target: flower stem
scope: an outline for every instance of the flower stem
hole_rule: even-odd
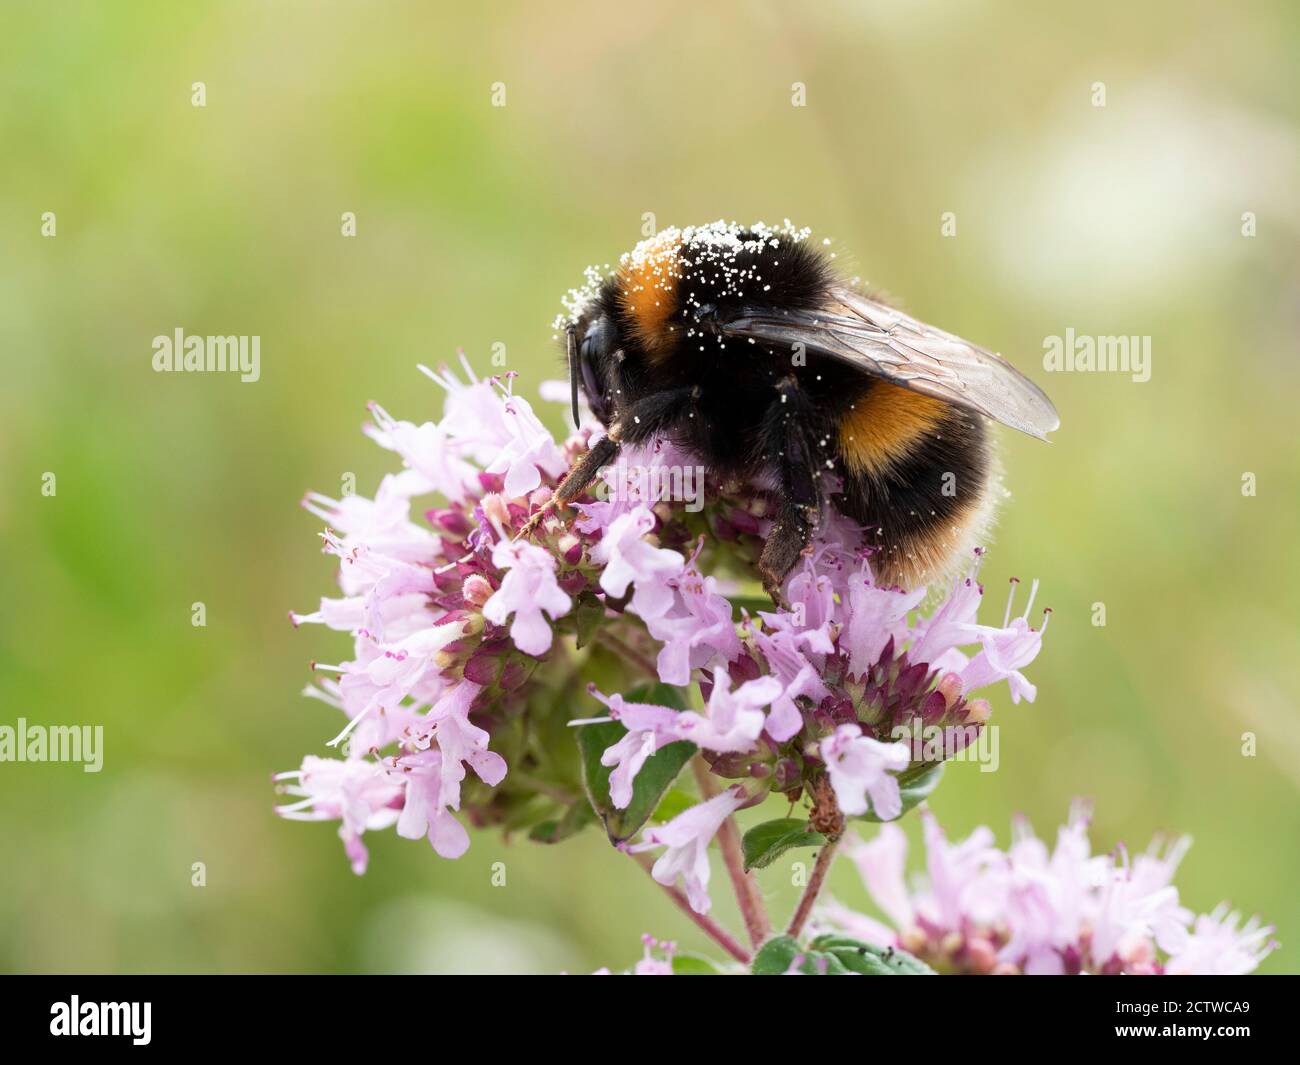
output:
[[[787,929],[787,934],[794,938],[798,936],[807,920],[824,883],[838,844],[838,838],[828,840],[819,853],[816,860],[811,877],[801,897]]]
[[[654,682],[658,682],[659,678],[658,671],[655,663],[635,649],[629,644],[605,628],[601,628],[597,634],[597,639],[605,644],[612,651],[636,665]]]
[[[735,938],[710,917],[696,912],[691,906],[685,894],[676,887],[660,884],[664,891],[682,911],[707,935],[730,956],[742,964],[748,965],[751,960],[749,953],[737,942]],[[649,874],[654,861],[647,855],[633,855],[634,858]]]
[[[756,950],[771,933],[771,926],[756,877],[745,870],[739,832],[734,817],[730,815],[719,828],[717,837],[751,944]],[[707,800],[718,794],[707,765],[701,757],[695,757],[692,766],[703,798]]]

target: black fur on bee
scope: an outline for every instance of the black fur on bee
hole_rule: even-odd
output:
[[[936,577],[981,528],[989,510],[991,454],[982,418],[991,416],[1039,437],[1058,425],[1046,396],[998,357],[909,317],[837,280],[827,256],[793,229],[744,228],[718,223],[684,230],[668,229],[639,245],[575,310],[565,332],[575,396],[579,387],[608,433],[575,466],[556,493],[559,504],[574,499],[621,447],[665,434],[724,478],[770,475],[777,487],[778,509],[759,565],[766,587],[776,597],[831,506],[863,526],[878,582],[913,587]]]

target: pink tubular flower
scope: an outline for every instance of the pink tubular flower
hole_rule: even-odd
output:
[[[895,824],[886,823],[882,825],[874,838],[867,843],[855,838],[848,843],[845,851],[857,868],[869,893],[886,916],[900,929],[911,929],[916,923],[915,909],[907,891],[905,879],[905,862],[907,850],[907,840],[904,831]]]
[[[677,943],[670,941],[660,941],[647,934],[641,937],[643,945],[643,955],[628,975],[674,975],[673,958],[677,950]],[[603,967],[595,971],[592,975],[614,975],[608,967]],[[655,951],[661,952],[661,956],[656,956]]]
[[[337,501],[318,493],[308,493],[301,502],[304,508],[344,534],[340,555],[362,546],[384,557],[409,562],[417,562],[427,557],[436,547],[437,539],[430,531],[413,523],[410,518],[411,482],[400,475],[388,475],[383,478],[373,500],[352,493]]]
[[[859,677],[879,659],[881,653],[890,641],[899,642],[907,632],[907,616],[925,597],[927,590],[923,587],[907,594],[876,586],[865,564],[849,581],[847,620],[840,640],[849,654],[848,674]]]
[[[1187,937],[1166,965],[1165,972],[1171,975],[1199,974],[1218,975],[1240,975],[1252,972],[1278,945],[1270,939],[1274,928],[1263,926],[1257,917],[1252,917],[1239,929],[1241,914],[1229,911],[1229,906],[1223,902],[1209,914],[1197,916]]]
[[[836,617],[835,586],[829,575],[817,572],[810,563],[805,563],[787,582],[786,593],[790,606],[775,612],[761,612],[760,617],[771,632],[789,634],[806,653],[821,655],[835,652],[833,629]]]
[[[716,752],[744,752],[752,749],[767,720],[762,710],[783,693],[782,685],[773,677],[765,677],[743,683],[733,693],[727,671],[719,669],[715,675],[705,716],[688,710],[678,715],[677,730],[681,738],[690,740],[703,749]]]
[[[709,847],[731,814],[772,797],[771,813],[835,835],[846,817],[898,818],[905,804],[900,786],[935,758],[977,753],[993,707],[975,692],[1006,680],[1012,702],[1033,701],[1037,691],[1024,672],[1039,654],[1046,625],[1030,625],[1037,581],[1022,615],[992,626],[978,623],[980,553],[927,616],[924,589],[883,588],[873,578],[862,530],[832,508],[783,586],[779,604],[754,606],[763,537],[783,505],[771,481],[714,476],[665,439],[626,449],[604,480],[570,500],[583,517],[569,525],[553,503],[564,472],[600,438],[592,425],[558,442],[514,388],[514,374],[479,381],[465,364],[466,382],[447,370],[423,371],[447,392],[441,419],[404,421],[371,404],[367,436],[399,458],[403,469],[382,479],[374,497],[308,495],[302,505],[325,522],[324,551],[338,569],[339,594],[290,619],[348,633],[352,652],[306,693],[345,716],[343,759],[304,758],[298,770],[275,778],[292,800],[276,808],[284,818],[335,821],[354,871],[366,868],[365,832],[389,827],[454,859],[469,847],[468,826],[502,826],[550,845],[602,821],[624,851],[661,850],[651,868],[657,882],[682,888],[693,911],[709,912]],[[986,827],[950,841],[930,811],[921,811],[926,875],[907,883],[907,835],[886,823],[871,842],[844,845],[890,925],[826,902],[811,921],[915,954],[939,971],[969,973],[1247,973],[1272,950],[1271,929],[1221,907],[1199,918],[1183,906],[1173,881],[1187,841],[1137,854],[1092,854],[1086,807],[1076,806],[1049,846],[1021,819],[1005,852]],[[609,775],[609,797],[580,787],[589,738],[619,731],[609,726],[579,734],[583,750],[559,749],[557,736],[588,669],[610,694],[589,689],[627,732],[599,756]],[[678,740],[698,746],[701,801],[665,823],[646,828],[648,811],[678,804],[684,784],[663,779],[685,761],[655,754]],[[675,947],[646,938],[637,974],[671,974]],[[696,923],[740,963],[748,952],[714,922]],[[672,704],[632,701],[622,694],[657,680],[683,691],[635,696]],[[743,890],[739,901],[752,937],[765,922]],[[811,939],[795,944],[825,972],[835,971]],[[790,927],[800,934],[809,906],[801,904]],[[704,771],[731,784],[715,796]],[[790,825],[766,826],[785,845]],[[729,829],[723,839],[730,863],[736,859]]]
[[[1108,855],[1092,855],[1087,835],[1088,807],[1077,802],[1052,851],[1032,833],[1025,821],[1018,822],[1012,847],[1005,853],[995,848],[991,831],[983,826],[959,843],[948,842],[933,816],[926,812],[924,824],[928,878],[909,890],[903,878],[906,838],[899,829],[885,824],[872,842],[845,845],[872,896],[895,926],[879,944],[901,946],[946,973],[1105,974],[1245,973],[1253,970],[1275,946],[1269,939],[1272,929],[1253,919],[1241,928],[1239,914],[1228,915],[1226,905],[1198,918],[1181,905],[1171,878],[1188,844],[1181,839],[1163,853],[1155,846],[1130,864],[1120,848]],[[863,935],[869,920],[833,902],[820,909],[820,922]]]
[[[658,674],[663,683],[681,686],[688,685],[693,669],[705,668],[716,660],[732,661],[740,654],[741,646],[732,618],[732,604],[717,592],[717,580],[711,576],[702,578],[692,564],[675,580],[676,596],[673,605],[661,616],[647,618],[647,628],[652,636],[663,643],[657,659]]]
[[[826,763],[831,783],[841,812],[850,815],[862,815],[872,808],[882,820],[892,820],[902,813],[901,795],[897,780],[888,774],[900,772],[908,766],[910,759],[907,745],[903,743],[882,743],[864,735],[860,726],[852,724],[838,726],[832,735],[821,743],[821,756]]]
[[[591,693],[609,708],[611,719],[619,721],[628,729],[627,735],[603,752],[601,765],[615,767],[610,777],[610,797],[616,808],[624,809],[631,802],[633,781],[647,759],[663,746],[678,739],[678,712],[670,708],[649,704],[626,702],[620,694],[605,696],[593,687]]]
[[[412,707],[404,703],[393,707],[381,709],[350,725],[345,734],[350,732],[344,752],[355,752],[360,756],[383,749],[419,728],[424,718]],[[308,685],[302,693],[344,712],[348,717],[353,716],[344,701],[340,684],[331,679],[321,679],[317,685]]]
[[[526,494],[540,483],[539,471],[556,478],[564,471],[564,462],[561,450],[538,420],[526,400],[513,394],[514,373],[508,373],[503,384],[498,378],[478,380],[463,355],[460,361],[469,383],[462,383],[447,366],[435,372],[421,365],[420,370],[446,390],[447,397],[440,428],[452,449],[493,473],[504,473],[506,482],[517,491],[506,490],[511,497]]]
[[[359,656],[355,661],[337,666],[316,665],[317,669],[337,669],[341,674],[339,685],[345,708],[351,713],[353,726],[377,708],[395,707],[428,682],[438,683],[438,654],[460,635],[460,626],[448,624],[419,631],[386,647],[363,640],[358,641]],[[350,729],[346,729],[334,742],[346,735]]]
[[[608,500],[594,487],[572,501],[583,518],[566,527],[562,515],[538,514],[568,468],[597,436],[591,426],[558,443],[514,388],[513,374],[481,381],[462,360],[463,372],[422,370],[446,392],[441,419],[404,421],[372,403],[366,435],[401,458],[402,471],[383,478],[374,497],[308,495],[304,506],[329,524],[321,539],[338,566],[341,595],[290,618],[351,634],[352,654],[336,664],[315,666],[339,676],[308,690],[348,719],[334,743],[400,792],[373,820],[400,809],[402,835],[428,837],[440,855],[461,854],[468,840],[457,811],[473,824],[511,824],[521,809],[537,819],[524,827],[545,839],[583,822],[566,759],[537,748],[552,722],[572,715],[564,700],[588,658],[610,674],[603,700],[628,733],[603,753],[614,808],[628,809],[641,768],[666,744],[686,739],[706,751],[711,773],[724,780],[742,780],[753,799],[766,787],[795,802],[808,801],[827,774],[846,812],[898,813],[895,749],[873,739],[933,725],[967,745],[978,736],[992,709],[971,690],[1007,678],[1014,699],[1034,694],[1022,671],[1042,641],[1023,616],[992,629],[974,622],[982,591],[970,576],[928,621],[917,615],[922,593],[875,586],[860,529],[839,514],[828,514],[802,563],[785,580],[783,604],[749,614],[732,595],[753,581],[763,533],[776,511],[770,485],[712,478],[698,460],[663,438],[623,450],[618,467],[604,471]],[[699,712],[625,701],[615,690],[643,683],[647,671],[677,688],[697,686],[708,698]],[[353,854],[366,820],[349,815],[345,838]],[[502,755],[527,759],[527,771],[508,776]],[[957,648],[976,644],[972,659]]]
[[[403,756],[398,760],[398,768],[406,778],[406,800],[397,823],[397,834],[410,840],[427,836],[436,853],[445,858],[459,858],[469,846],[467,831],[450,812],[444,800],[445,782],[449,774],[444,771],[444,757],[440,750],[430,749]]]
[[[830,692],[813,663],[805,657],[800,647],[800,634],[787,630],[778,629],[771,636],[757,630],[752,633],[755,644],[766,659],[773,674],[783,684],[783,690],[773,701],[766,725],[766,733],[779,743],[789,740],[803,728],[804,720],[796,699],[808,699],[815,705],[830,696]]]
[[[954,843],[949,840],[930,810],[922,810],[922,823],[930,888],[928,899],[923,907],[932,926],[953,931],[961,929],[967,922],[984,923],[1002,905],[1006,889],[1004,856],[996,849],[993,831],[979,826],[965,839]]]
[[[706,915],[712,906],[707,889],[710,877],[710,868],[707,849],[723,822],[744,803],[744,793],[737,787],[733,787],[706,801],[692,807],[663,825],[645,830],[642,842],[629,848],[634,853],[662,846],[667,848],[656,861],[652,869],[654,880],[671,887],[680,877],[692,909]]]
[[[486,472],[504,474],[503,490],[507,497],[515,498],[524,496],[541,486],[543,473],[553,478],[563,475],[566,465],[562,453],[541,423],[526,400],[507,390],[504,407],[507,438],[499,454],[486,468]]]
[[[998,901],[1011,916],[1011,936],[998,953],[1001,960],[1020,966],[1028,974],[1061,974],[1064,970],[1064,960],[1084,932],[1090,891],[1110,876],[1110,861],[1104,856],[1093,857],[1087,834],[1089,811],[1086,804],[1074,803],[1067,823],[1058,830],[1056,846],[1053,850],[1035,836],[1026,819],[1018,816],[1013,822],[1013,841],[1003,881],[999,885]],[[992,905],[985,911],[971,916],[978,921],[996,921],[998,910]],[[991,851],[992,834],[986,833],[990,846]],[[988,899],[987,890],[979,897]]]
[[[655,527],[654,514],[646,506],[639,506],[613,522],[593,552],[595,560],[604,564],[599,585],[606,593],[617,598],[626,596],[629,586],[635,585],[629,609],[644,619],[661,618],[673,604],[673,592],[668,583],[680,573],[686,562],[679,552],[650,545],[643,537]]]
[[[644,950],[642,959],[635,964],[633,975],[673,975],[673,958],[677,948],[676,943],[671,941],[660,941],[649,935],[643,935],[642,939]],[[654,950],[662,951],[662,957],[654,957]]]
[[[648,758],[665,745],[678,740],[687,740],[706,750],[717,752],[744,752],[753,747],[765,723],[763,709],[782,691],[779,682],[767,677],[743,683],[733,691],[727,672],[718,670],[705,714],[650,704],[626,702],[620,694],[606,696],[593,687],[592,694],[610,708],[610,718],[621,722],[628,730],[627,735],[605,750],[601,758],[602,765],[616,767],[610,778],[611,801],[618,808],[625,808],[631,801],[633,781]]]
[[[946,656],[956,647],[970,643],[975,632],[975,621],[984,590],[976,578],[984,551],[977,550],[972,565],[965,575],[955,580],[947,597],[929,618],[920,623],[917,635],[910,648],[910,655],[916,661],[929,663],[936,668],[945,669],[952,668],[945,663]],[[965,665],[965,656],[961,656],[961,665]]]
[[[418,740],[414,751],[394,759],[394,770],[407,780],[406,799],[397,827],[397,833],[405,838],[417,839],[426,835],[438,855],[449,858],[459,857],[468,846],[468,834],[449,811],[460,809],[461,785],[466,776],[465,765],[469,765],[486,785],[495,786],[506,776],[507,766],[500,756],[487,749],[488,734],[468,721],[469,708],[481,688],[471,681],[461,681],[447,692],[430,711],[431,729]]]
[[[460,796],[459,784],[465,774],[459,763],[467,763],[487,785],[496,786],[506,776],[507,766],[501,757],[488,749],[489,735],[485,730],[471,723],[469,719],[470,706],[481,690],[480,685],[465,679],[454,685],[430,710],[428,720],[433,722],[431,737],[449,765],[444,774],[444,795],[446,804],[458,809]],[[426,748],[431,740],[425,739],[416,743],[418,749]]]
[[[370,408],[374,423],[363,427],[363,432],[381,446],[398,454],[409,472],[419,479],[408,486],[410,495],[436,491],[455,502],[464,499],[474,484],[476,471],[472,465],[461,458],[442,426],[428,421],[418,426],[409,422],[396,420],[377,404],[371,403]]]
[[[1121,846],[1117,850],[1118,864],[1105,875],[1098,906],[1092,920],[1091,952],[1096,958],[1109,960],[1117,958],[1123,963],[1138,963],[1155,959],[1150,946],[1152,940],[1164,951],[1175,954],[1186,941],[1186,927],[1193,917],[1192,913],[1180,905],[1178,890],[1169,882],[1178,859],[1168,869],[1169,876],[1139,876],[1127,860],[1127,853]]]
[[[1046,623],[1041,630],[1034,630],[1028,623],[1028,615],[1037,592],[1038,582],[1034,580],[1024,614],[1014,619],[1009,618],[1015,588],[1014,583],[1007,604],[1007,619],[1001,629],[984,626],[974,626],[983,648],[960,673],[964,687],[968,690],[983,687],[1004,679],[1008,681],[1013,703],[1018,703],[1022,697],[1032,703],[1036,695],[1036,687],[1019,671],[1036,657],[1040,649]]]
[[[339,834],[343,840],[353,871],[359,875],[365,872],[369,855],[360,838],[365,831],[388,827],[396,822],[399,812],[394,808],[404,794],[401,785],[390,778],[381,766],[359,759],[340,760],[306,756],[299,771],[280,774],[275,778],[280,781],[297,781],[285,788],[286,793],[301,797],[299,801],[277,807],[276,813],[291,820],[341,820]]]
[[[521,652],[534,656],[542,655],[550,649],[553,633],[542,612],[555,619],[567,614],[572,604],[570,597],[561,590],[556,581],[556,560],[548,551],[525,541],[504,539],[493,548],[492,563],[498,568],[507,571],[500,587],[483,605],[483,616],[495,624],[504,625],[511,612],[516,616],[510,630],[511,638]]]

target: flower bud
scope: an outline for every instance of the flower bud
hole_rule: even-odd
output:
[[[571,532],[567,532],[558,539],[558,549],[566,565],[575,566],[581,562],[583,551],[582,541]]]
[[[934,689],[943,696],[946,706],[950,708],[962,697],[962,685],[960,676],[952,671],[943,675]]]
[[[481,504],[484,513],[488,520],[503,528],[507,527],[510,522],[509,508],[505,499],[499,493],[490,493],[483,497]]]
[[[973,936],[966,942],[966,952],[970,968],[979,973],[991,973],[997,964],[997,951],[993,944],[986,938],[978,936]]]
[[[432,524],[450,533],[455,536],[463,538],[471,532],[473,527],[470,521],[461,511],[452,509],[431,509],[425,512],[427,520]]]
[[[490,582],[480,574],[472,574],[463,581],[462,594],[466,603],[471,606],[481,608],[492,595],[494,590]]]

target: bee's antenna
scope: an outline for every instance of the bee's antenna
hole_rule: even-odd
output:
[[[566,343],[567,359],[571,390],[571,411],[575,429],[580,428],[579,396],[579,377],[580,371],[578,360],[576,337],[576,326],[571,323],[566,328]]]

